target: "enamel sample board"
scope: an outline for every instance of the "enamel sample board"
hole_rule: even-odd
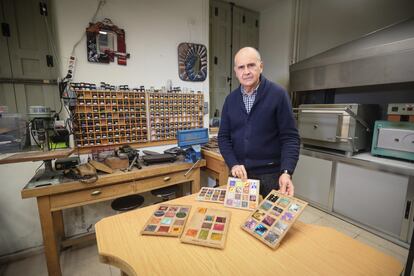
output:
[[[189,221],[186,225],[183,233],[180,238],[181,242],[194,244],[204,246],[218,248],[224,248],[230,221],[231,213],[227,211],[202,207],[198,207],[193,215]]]
[[[192,206],[186,205],[177,205],[161,204],[151,216],[145,225],[141,233],[143,235],[155,235],[164,236],[179,237],[183,230],[189,215]]]
[[[259,198],[260,180],[247,179],[247,181],[243,181],[238,178],[228,177],[227,190],[224,203],[225,207],[241,208],[239,209],[253,210],[258,207]]]
[[[226,193],[226,189],[213,188],[209,187],[202,187],[198,194],[196,198],[196,200],[200,201],[215,202],[220,203],[224,203],[224,201]]]
[[[283,238],[300,215],[308,203],[293,197],[286,196],[273,189],[261,203],[259,207],[251,213],[245,222],[241,225],[242,229],[272,248],[277,248]]]

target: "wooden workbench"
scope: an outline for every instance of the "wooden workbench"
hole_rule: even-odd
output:
[[[217,151],[202,149],[201,152],[203,157],[206,161],[206,167],[203,168],[203,170],[206,170],[209,174],[211,176],[218,180],[220,186],[226,185],[229,174],[229,170],[221,154]]]
[[[402,271],[403,267],[396,259],[328,227],[306,224],[298,221],[287,234],[278,249],[274,250],[268,247],[241,229],[240,225],[247,217],[249,212],[244,210],[227,208],[220,204],[195,201],[195,194],[170,201],[171,204],[192,205],[191,216],[199,206],[230,210],[232,214],[227,240],[223,250],[181,243],[178,238],[140,235],[141,231],[150,215],[157,209],[159,205],[154,205],[129,212],[105,218],[100,221],[95,225],[98,248],[101,262],[116,266],[129,275],[240,275],[399,275]]]
[[[27,198],[36,197],[37,201],[43,237],[44,247],[49,275],[57,276],[61,275],[61,271],[59,259],[60,243],[64,236],[64,224],[62,214],[63,209],[71,208],[108,200],[128,195],[141,193],[155,189],[181,183],[191,182],[191,187],[192,193],[198,192],[200,188],[200,167],[204,167],[206,163],[205,160],[201,160],[193,170],[185,176],[184,175],[193,164],[182,162],[178,162],[147,166],[144,166],[141,170],[135,169],[128,172],[116,172],[112,174],[100,176],[96,182],[88,184],[77,181],[69,181],[59,184],[35,188],[28,185],[21,191],[22,198]]]

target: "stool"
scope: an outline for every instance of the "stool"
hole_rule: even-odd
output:
[[[151,194],[157,197],[162,198],[162,202],[168,201],[170,198],[172,196],[176,194],[178,190],[178,185],[171,185],[173,186],[169,186],[161,188],[156,189],[151,191]]]
[[[121,197],[116,199],[112,201],[111,206],[113,210],[120,211],[127,211],[135,209],[142,205],[144,201],[144,197],[140,195],[128,195],[130,196]]]

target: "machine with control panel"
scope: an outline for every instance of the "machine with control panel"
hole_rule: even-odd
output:
[[[390,115],[406,115],[411,116],[409,115],[414,115],[414,103],[391,103],[389,104],[388,105],[387,114]]]
[[[414,104],[410,103],[390,103],[387,110],[388,121],[377,121],[375,122],[371,152],[374,155],[384,156],[414,161]]]
[[[414,103],[390,103],[389,105],[388,103],[387,114],[387,120],[390,121],[397,122],[404,121],[414,123]]]
[[[375,124],[373,136],[373,141],[372,145],[371,152],[374,155],[386,156],[414,161],[414,123],[406,122],[377,121],[376,121]]]

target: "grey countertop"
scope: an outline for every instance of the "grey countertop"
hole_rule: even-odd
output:
[[[301,148],[301,154],[308,156],[319,158],[332,161],[337,161],[349,164],[363,167],[380,171],[390,172],[391,173],[410,176],[414,176],[414,163],[412,162],[402,160],[398,160],[384,157],[374,156],[367,152],[361,153],[356,154],[352,156],[347,156],[332,152],[316,150],[316,149]]]

